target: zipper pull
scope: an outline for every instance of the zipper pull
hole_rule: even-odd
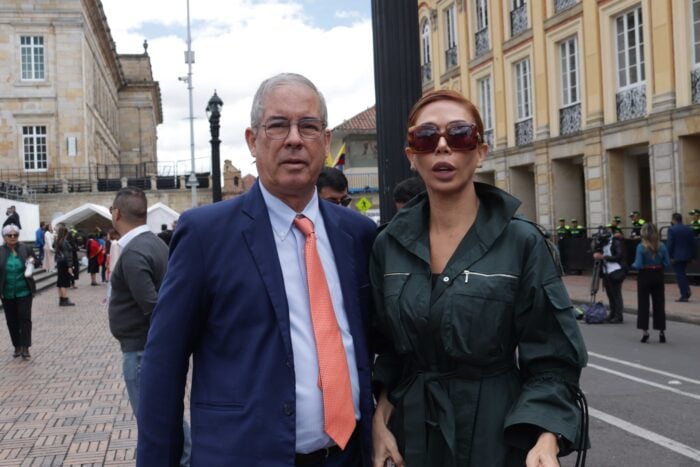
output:
[[[470,271],[466,270],[462,273],[465,275],[465,284],[468,283],[469,276],[469,272]]]

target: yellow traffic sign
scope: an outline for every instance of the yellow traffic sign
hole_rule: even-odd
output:
[[[364,197],[363,197],[359,199],[355,205],[358,209],[359,210],[364,213],[365,212],[372,207],[372,203],[371,202],[368,198]]]

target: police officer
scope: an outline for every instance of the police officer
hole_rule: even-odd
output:
[[[695,238],[696,237],[700,236],[700,209],[694,209],[688,212],[690,216],[691,214],[692,218],[692,219],[689,225],[693,230]]]
[[[579,225],[577,219],[571,219],[571,224],[570,233],[572,238],[585,238],[586,236],[586,230],[584,226]]]
[[[624,238],[624,234],[620,226],[621,220],[621,216],[615,215],[611,221],[606,227],[611,232],[613,236],[620,239]]]
[[[645,220],[641,218],[639,211],[635,211],[637,210],[631,212],[629,216],[632,220],[632,227],[631,238],[640,238],[641,234],[641,227],[645,224]]]
[[[560,241],[566,238],[571,238],[571,228],[566,222],[565,218],[560,218],[558,227],[556,228],[557,240]]]

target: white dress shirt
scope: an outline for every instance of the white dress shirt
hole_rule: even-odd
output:
[[[324,270],[347,357],[355,415],[359,420],[359,380],[356,363],[354,345],[347,318],[335,259],[319,208],[319,200],[315,191],[312,199],[302,212],[297,213],[273,195],[260,182],[260,187],[269,215],[282,272],[289,310],[292,349],[294,358],[296,399],[296,453],[309,453],[335,444],[324,431],[323,405],[322,394],[318,384],[319,372],[318,359],[313,328],[311,320],[304,253],[305,235],[292,225],[297,214],[302,214],[313,222],[317,241],[317,248]]]

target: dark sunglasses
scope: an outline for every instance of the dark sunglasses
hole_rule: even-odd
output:
[[[13,234],[6,234],[5,236],[9,238],[18,238],[19,236],[20,235],[15,233]]]
[[[452,122],[447,125],[443,132],[435,124],[425,124],[409,128],[408,135],[408,145],[414,153],[426,153],[435,151],[439,143],[440,137],[445,137],[448,146],[453,150],[475,150],[482,141],[476,124],[464,122]]]

